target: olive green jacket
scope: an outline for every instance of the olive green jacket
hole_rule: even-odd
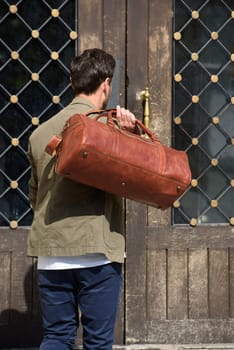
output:
[[[110,261],[123,262],[124,256],[123,215],[123,207],[122,199],[94,188],[69,180],[55,174],[54,168],[56,157],[51,157],[44,151],[47,144],[53,135],[60,134],[67,119],[75,113],[85,113],[96,108],[89,101],[83,98],[77,97],[70,104],[57,114],[37,128],[32,134],[29,140],[29,149],[28,154],[31,165],[31,177],[29,183],[29,199],[34,212],[34,218],[28,239],[28,248],[27,252],[29,256],[76,256],[83,255],[87,253],[103,253]]]

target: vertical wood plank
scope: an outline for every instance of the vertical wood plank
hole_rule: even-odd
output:
[[[187,276],[187,250],[180,250],[176,251],[168,250],[168,292],[167,290],[168,298],[168,320],[180,320],[188,318],[188,299],[187,294],[188,290],[187,287],[188,283]]]
[[[126,208],[127,206],[126,235],[126,249],[127,253],[126,260],[126,304],[126,322],[125,320],[126,343],[132,343],[145,342],[146,340],[146,277],[146,207],[135,202],[131,201],[127,201]]]
[[[172,113],[171,109],[172,103],[172,90],[171,86],[172,72],[172,18],[172,0],[149,0],[149,13],[148,58],[149,73],[148,84],[150,91],[150,128],[164,144],[171,145],[171,127],[172,121],[171,117]],[[163,211],[158,211],[157,209],[150,207],[149,210],[149,225],[155,226],[158,225],[170,225],[170,210]]]
[[[195,319],[208,318],[208,262],[207,249],[190,249],[189,252],[189,319]]]
[[[229,318],[229,268],[228,249],[221,249],[217,250],[212,248],[209,252],[209,316],[212,318]]]
[[[142,91],[148,84],[148,1],[141,1],[129,0],[127,3],[127,49],[128,47],[127,56],[127,81],[128,85],[127,96],[127,100],[128,108],[132,111],[142,120],[143,114],[143,110],[141,101],[136,101],[136,93]]]
[[[110,101],[111,107],[116,107],[116,104],[120,104],[121,106],[125,106],[125,83],[126,61],[126,0],[104,0],[103,10],[104,14],[103,19],[104,31],[103,48],[115,57],[116,63],[115,75],[113,80],[112,89],[112,93]]]
[[[9,299],[10,295],[10,276],[11,278],[10,272],[11,254],[7,252],[1,252],[0,255],[0,296],[1,294],[0,301],[0,325],[7,325],[9,321],[9,311],[10,301]]]
[[[81,53],[83,50],[96,47],[97,48],[103,48],[103,2],[99,0],[79,0],[78,3],[78,53]]]
[[[167,315],[166,300],[166,280],[167,276],[166,269],[166,250],[148,250],[147,269],[147,319],[152,320],[165,320]]]
[[[12,277],[11,286],[12,284],[11,293],[11,312],[14,313],[14,317],[21,317],[23,313],[26,318],[30,318],[32,307],[32,274],[31,259],[26,257],[24,252],[16,252],[12,254]]]
[[[230,304],[229,317],[234,318],[234,248],[230,248],[232,249],[229,249],[229,270],[230,288],[229,287],[230,294]]]
[[[41,312],[40,305],[39,292],[38,283],[37,264],[37,260],[36,258],[32,258],[32,314],[31,312],[32,317],[36,317],[40,316]]]
[[[154,129],[156,133],[160,133],[160,138],[164,143],[171,144],[171,108],[172,92],[171,88],[172,68],[172,50],[171,52],[172,44],[172,2],[168,0],[163,1],[159,0],[149,0],[149,42],[148,46],[149,54],[149,85],[151,92],[151,115],[150,126]],[[159,11],[164,15],[159,15]]]
[[[126,0],[103,0],[103,49],[105,50],[114,56],[116,61],[115,82],[113,79],[113,85],[112,94],[114,94],[111,101],[116,103],[110,107],[114,107],[118,104],[125,105],[125,57],[126,53],[125,49],[126,45],[125,39],[126,27]],[[124,328],[125,312],[124,308],[125,304],[124,299],[125,296],[124,291],[124,286],[123,284],[121,299],[115,331],[115,344],[124,344]],[[123,280],[125,277],[123,274]]]
[[[126,32],[126,0],[104,0],[103,10],[104,14],[103,20],[104,28],[104,37],[103,48],[115,56],[119,56],[122,55],[125,59],[125,48],[126,44],[125,40]],[[122,62],[123,64],[126,62]]]
[[[126,343],[137,343],[146,341],[146,242],[146,224],[147,210],[146,206],[131,201],[127,201],[126,222],[126,246],[127,250],[126,269]],[[144,89],[147,83],[148,77],[148,49],[148,1],[143,1],[127,0],[127,55],[126,59],[127,65],[127,107],[141,120],[143,116],[142,102],[136,100],[136,93]]]

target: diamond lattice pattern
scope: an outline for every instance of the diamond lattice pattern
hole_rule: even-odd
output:
[[[0,8],[0,126],[0,226],[9,226],[13,228],[30,225],[32,220],[32,213],[29,205],[28,194],[28,182],[30,174],[30,169],[27,157],[28,138],[34,129],[62,108],[73,98],[69,80],[69,64],[72,57],[75,53],[75,49],[77,34],[75,30],[76,16],[75,0],[46,0],[34,1],[30,0],[12,1],[2,0]]]
[[[234,136],[234,4],[233,0],[174,0],[174,72],[173,141],[176,148],[186,150],[189,157],[193,178],[189,189],[180,200],[174,203],[173,214],[173,224],[201,225],[208,224],[234,224]]]

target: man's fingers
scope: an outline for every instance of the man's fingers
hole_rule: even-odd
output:
[[[119,105],[117,105],[116,108],[116,117],[119,119],[121,116],[121,109]]]
[[[120,105],[117,105],[116,110],[116,116],[119,121],[121,127],[126,129],[130,129],[130,130],[134,128],[135,126],[135,121],[136,119],[133,113],[132,114],[129,110],[119,106]]]
[[[131,122],[135,124],[136,118],[134,114],[130,112],[129,111],[130,115],[130,118]]]

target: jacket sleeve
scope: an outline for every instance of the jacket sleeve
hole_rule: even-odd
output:
[[[29,200],[31,208],[34,210],[36,205],[37,195],[38,182],[37,180],[36,169],[32,154],[32,149],[30,141],[29,140],[28,149],[28,156],[29,162],[31,166],[31,173],[28,185],[29,185]]]

